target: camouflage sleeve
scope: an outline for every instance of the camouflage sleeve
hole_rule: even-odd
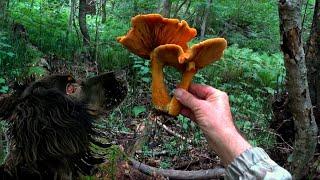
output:
[[[249,149],[244,152],[239,156],[227,167],[226,172],[226,179],[279,179],[283,180],[292,179],[291,175],[288,171],[281,167],[271,159],[263,149],[256,147],[255,148]]]

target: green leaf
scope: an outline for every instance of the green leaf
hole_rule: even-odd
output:
[[[16,55],[12,52],[7,52],[6,54],[10,57],[14,57]]]
[[[2,86],[0,90],[0,93],[7,93],[9,89],[9,87],[7,86]]]
[[[269,87],[265,87],[265,91],[266,89],[268,93],[273,95],[275,91],[275,90]]]
[[[142,81],[143,81],[147,83],[150,83],[151,79],[147,77],[143,77],[142,79],[141,77]]]
[[[135,118],[136,117],[137,117],[142,113],[146,112],[146,110],[145,106],[135,106],[132,110],[132,112]]]
[[[5,47],[9,47],[7,48],[11,47],[11,45],[0,42],[0,46]]]
[[[4,84],[6,82],[4,78],[0,78],[0,84]]]

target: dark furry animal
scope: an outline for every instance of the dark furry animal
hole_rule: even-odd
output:
[[[115,97],[122,97],[112,105],[117,106],[124,98],[126,94],[126,84],[121,80],[116,78],[115,72],[103,74],[94,78],[101,80],[93,82],[91,78],[81,85],[80,92],[76,95],[71,96],[66,93],[66,87],[76,82],[71,76],[63,75],[50,76],[35,82],[30,85],[22,91],[0,100],[0,119],[6,119],[9,125],[7,134],[9,143],[9,153],[4,163],[0,169],[0,179],[75,179],[79,174],[88,175],[93,173],[95,165],[104,162],[103,158],[99,157],[90,150],[90,143],[97,143],[92,137],[98,135],[94,129],[92,124],[97,117],[98,113],[91,113],[96,110],[90,104],[95,103],[99,105],[106,104],[104,101],[114,93],[118,93]],[[103,96],[99,96],[93,100],[87,101],[88,96],[97,96],[88,92],[83,92],[82,89],[95,89],[103,92]],[[122,95],[116,89],[122,89]],[[92,88],[96,86],[100,88]],[[104,98],[104,100],[99,99]]]

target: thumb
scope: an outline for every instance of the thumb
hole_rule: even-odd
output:
[[[201,100],[197,99],[197,98],[187,91],[183,89],[179,88],[174,91],[174,95],[180,103],[186,107],[187,107],[192,110],[196,109],[195,108],[200,106],[201,102]]]

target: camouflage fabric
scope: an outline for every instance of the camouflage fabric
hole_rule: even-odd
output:
[[[265,179],[269,180],[273,179],[282,180],[287,180],[292,179],[291,174],[286,170],[273,161],[263,149],[256,147],[247,150],[239,156],[227,167],[225,179],[239,179],[243,180],[252,179]]]

